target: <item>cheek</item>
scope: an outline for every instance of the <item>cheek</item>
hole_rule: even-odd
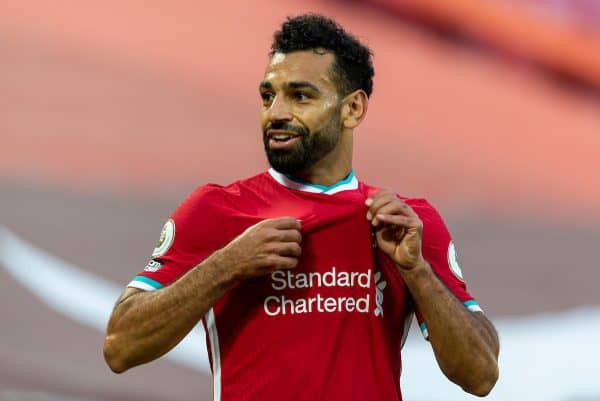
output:
[[[260,126],[264,129],[266,126],[268,122],[268,118],[266,110],[263,108],[262,107],[259,113],[259,120]]]
[[[330,104],[322,105],[315,110],[314,110],[307,122],[314,130],[319,130],[329,125],[330,122],[335,119],[336,109],[334,105]]]

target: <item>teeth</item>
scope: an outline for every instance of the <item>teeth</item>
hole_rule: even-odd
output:
[[[291,138],[291,136],[287,135],[273,135],[272,138],[274,138],[276,140],[283,141],[287,140]]]

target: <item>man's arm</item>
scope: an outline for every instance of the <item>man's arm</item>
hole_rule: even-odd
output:
[[[471,312],[450,292],[434,273],[428,263],[425,262],[411,270],[399,269],[408,288],[425,321],[430,341],[440,368],[449,379],[462,387],[465,391],[480,396],[485,396],[490,392],[498,378],[498,369],[497,360],[499,352],[499,342],[495,329],[489,320],[480,312]]]
[[[366,203],[369,208],[367,218],[377,231],[377,243],[380,249],[394,261],[426,323],[431,343],[440,368],[449,379],[459,385],[467,392],[481,396],[487,395],[496,383],[499,374],[497,361],[499,350],[499,344],[496,332],[491,323],[480,313],[470,312],[438,278],[422,255],[422,241],[423,223],[415,212],[392,192],[388,190],[382,190],[368,199]]]
[[[132,288],[126,289],[118,300],[110,318],[104,343],[104,354],[106,362],[113,371],[119,373],[137,365],[151,361],[163,355],[179,343],[235,281],[265,275],[279,269],[291,269],[296,267],[301,250],[300,222],[292,218],[281,218],[263,221],[251,227],[223,248],[215,252],[172,284],[156,291],[145,292]]]

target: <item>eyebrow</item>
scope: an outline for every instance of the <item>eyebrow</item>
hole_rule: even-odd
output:
[[[296,81],[290,82],[285,84],[286,89],[303,89],[307,88],[317,93],[321,92],[318,87],[311,83],[307,81]],[[262,81],[259,85],[259,90],[269,90],[273,88],[273,86],[270,82],[266,81]]]
[[[271,83],[267,81],[262,81],[259,85],[259,89],[272,89],[272,87],[273,87]]]
[[[291,82],[286,84],[287,87],[291,89],[300,89],[307,88],[315,92],[319,93],[321,92],[318,87],[311,83],[306,81],[298,81],[296,82]]]

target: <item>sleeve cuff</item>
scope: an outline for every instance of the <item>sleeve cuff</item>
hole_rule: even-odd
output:
[[[428,331],[425,323],[423,322],[419,324],[420,329],[423,336],[426,340],[428,339],[429,335],[428,336]]]
[[[136,276],[126,287],[137,288],[146,291],[150,291],[157,290],[164,287],[163,285],[156,281],[151,279],[144,276]]]
[[[464,301],[464,306],[472,312],[483,312],[482,308],[479,305],[475,300]]]

